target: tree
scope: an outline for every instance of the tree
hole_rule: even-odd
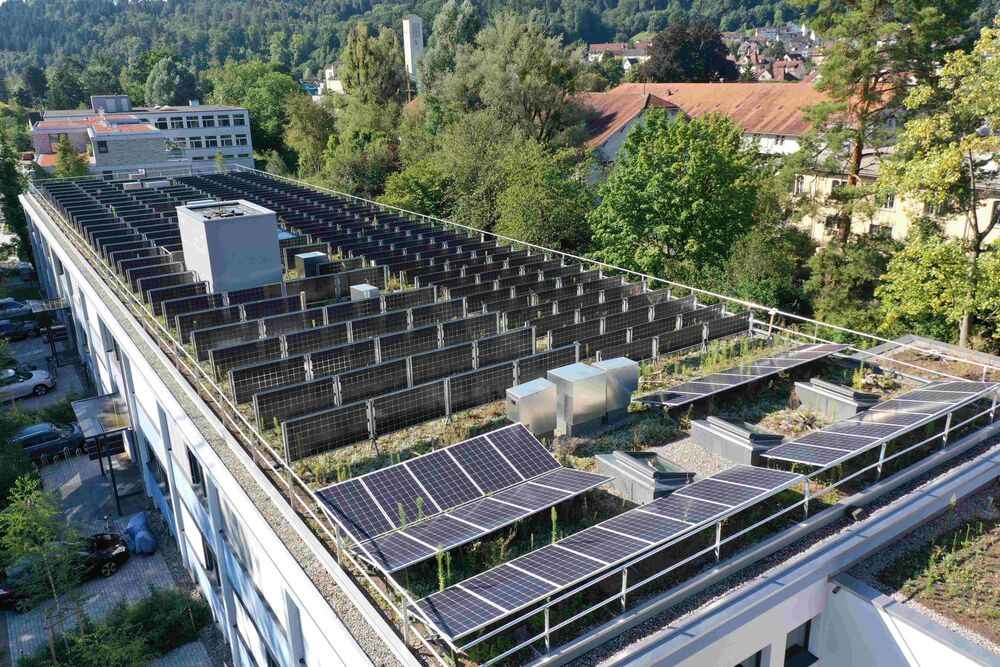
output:
[[[146,81],[144,97],[147,104],[153,106],[187,104],[190,100],[198,98],[196,84],[193,74],[185,67],[172,58],[163,58],[153,66]]]
[[[475,7],[468,0],[464,0],[460,3],[455,0],[447,0],[435,17],[428,47],[420,63],[421,87],[427,89],[433,89],[441,79],[454,69],[459,46],[472,44],[481,26]]]
[[[400,99],[402,91],[409,85],[402,51],[396,32],[384,27],[377,37],[371,34],[365,24],[359,23],[353,29],[341,54],[343,62],[340,72],[345,92],[366,103],[377,103]]]
[[[323,98],[318,104],[307,96],[294,96],[286,105],[287,124],[284,135],[285,144],[296,153],[298,161],[298,173],[301,178],[307,178],[318,173],[323,168],[323,154],[329,138],[335,132],[334,112],[329,101]]]
[[[331,135],[329,144],[325,152],[325,165],[322,181],[334,189],[365,198],[374,199],[382,194],[387,177],[399,169],[398,159],[394,148],[384,136],[369,137],[355,136],[350,139],[342,141]]]
[[[56,145],[54,173],[59,177],[66,178],[86,176],[89,172],[89,161],[86,155],[78,152],[71,145],[68,140],[64,139]]]
[[[0,123],[0,217],[7,228],[17,236],[18,256],[27,259],[31,257],[30,239],[26,217],[17,196],[25,190],[26,180],[20,169],[20,157],[9,130]]]
[[[10,96],[10,92],[7,85],[7,81],[5,76],[0,72],[0,102],[5,102],[9,100]]]
[[[21,447],[13,445],[10,440],[17,432],[26,425],[27,420],[19,415],[2,415],[0,419],[0,509],[7,506],[9,495],[14,488],[18,479],[24,476],[37,476],[37,470],[29,457]]]
[[[995,56],[1000,44],[1000,28],[986,28],[971,52],[956,51],[946,55],[938,86],[921,85],[912,90],[905,103],[917,115],[907,122],[896,143],[896,155],[882,166],[879,184],[883,192],[905,193],[922,202],[933,204],[948,212],[959,213],[965,220],[965,233],[961,243],[968,261],[962,262],[963,280],[967,293],[953,302],[963,308],[959,314],[959,346],[968,348],[980,294],[983,258],[991,249],[986,240],[1000,223],[1000,215],[987,208],[983,185],[995,178],[996,168],[994,157],[1000,150],[1000,134],[981,130],[1000,127],[1000,107],[996,104],[1000,83],[1000,65]],[[914,253],[945,250],[938,245],[915,248]],[[948,244],[949,254],[958,249],[958,244]]]
[[[80,537],[71,524],[64,519],[55,496],[42,490],[40,481],[36,478],[25,476],[18,479],[9,497],[9,505],[0,512],[0,553],[9,570],[11,565],[17,565],[19,591],[24,592],[31,603],[47,598],[53,599],[57,613],[63,610],[65,594],[77,584],[80,578],[77,559],[80,548]]]
[[[130,57],[127,65],[122,71],[120,77],[121,86],[130,97],[134,104],[145,104],[145,88],[152,68],[163,59],[176,58],[176,54],[168,49],[156,48],[148,50],[140,50]]]
[[[808,260],[814,253],[814,245],[809,236],[793,225],[757,223],[748,234],[735,242],[732,251],[723,266],[723,275],[719,290],[739,298],[793,312],[807,312],[808,298],[803,287],[803,281],[807,274],[805,267]]]
[[[872,189],[863,186],[860,177],[867,149],[876,151],[891,142],[887,122],[901,108],[912,83],[932,83],[936,77],[936,69],[946,51],[954,49],[967,26],[974,0],[818,0],[795,0],[797,6],[815,8],[809,25],[830,44],[821,67],[817,88],[827,94],[829,101],[810,109],[813,138],[803,155],[813,160],[819,169],[846,168],[848,187],[840,189],[833,198],[841,241],[847,241],[854,210],[867,205]],[[841,146],[848,146],[845,159]]]
[[[44,71],[36,65],[32,64],[23,69],[21,80],[21,89],[24,94],[22,105],[30,107],[37,107],[41,105],[47,97],[48,89],[48,82]]]
[[[69,58],[62,58],[49,75],[47,104],[50,109],[75,109],[87,100],[86,93],[81,82],[83,71],[78,62]]]
[[[704,267],[723,262],[735,242],[751,229],[759,191],[759,158],[754,146],[746,144],[742,129],[732,121],[717,114],[671,121],[662,110],[653,109],[644,116],[644,122],[633,129],[625,140],[614,169],[599,191],[601,202],[589,217],[598,259],[627,268],[669,278],[682,278],[694,276]]]
[[[379,197],[379,201],[386,204],[428,215],[444,218],[450,218],[453,204],[451,191],[454,184],[436,159],[431,158],[411,165],[402,171],[390,175],[386,180],[383,195]]]
[[[559,250],[579,252],[588,244],[589,238],[586,217],[592,206],[592,200],[584,181],[584,167],[578,164],[576,151],[564,149],[553,152],[534,139],[512,147],[503,165],[507,183],[497,202],[498,218],[494,231],[498,234]]]
[[[291,63],[291,53],[289,43],[288,34],[283,31],[277,31],[271,34],[269,45],[269,63],[277,67],[287,69]]]
[[[287,121],[285,110],[289,100],[295,96],[304,94],[295,80],[287,74],[276,71],[268,64],[257,60],[241,63],[229,63],[222,67],[210,70],[205,76],[213,88],[209,99],[214,103],[241,106],[249,110],[251,132],[255,148],[263,152],[270,149],[279,150],[282,146],[282,139]]]
[[[115,71],[113,58],[107,54],[101,53],[91,58],[81,76],[81,83],[86,96],[114,94],[122,92],[122,88]]]
[[[673,23],[654,37],[649,48],[649,60],[642,65],[647,79],[656,82],[715,82],[721,79],[734,80],[738,75],[735,64],[727,58],[728,52],[715,25],[703,19]]]
[[[445,77],[431,94],[439,98],[450,113],[487,108],[506,121],[517,124],[543,142],[551,141],[567,128],[583,121],[582,108],[575,100],[579,78],[583,70],[582,52],[564,47],[560,38],[547,36],[536,14],[526,18],[507,13],[495,17],[492,24],[477,35],[475,46],[461,46],[457,53],[455,70]]]
[[[899,244],[891,240],[867,236],[854,236],[846,243],[835,240],[821,250],[808,261],[807,266],[810,274],[804,286],[811,298],[816,318],[834,325],[861,331],[875,331],[880,323],[879,304],[875,297],[879,279],[885,272],[894,253],[898,251]]]

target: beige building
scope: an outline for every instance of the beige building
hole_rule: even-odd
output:
[[[950,236],[961,238],[969,235],[968,221],[964,215],[943,214],[935,207],[913,199],[890,194],[873,203],[869,212],[855,214],[852,222],[851,233],[888,237],[904,241],[914,220],[922,216],[938,221],[944,232]],[[831,199],[836,189],[847,186],[847,177],[843,174],[830,173],[815,175],[798,175],[793,186],[793,193],[809,198],[818,203],[815,212],[803,218],[799,224],[817,242],[823,244],[834,238],[837,232],[837,226],[833,218],[837,211],[835,203]],[[1000,216],[1000,187],[984,196],[978,211],[979,227],[984,228],[990,220]],[[862,173],[862,182],[872,184],[876,178],[873,172]],[[988,237],[987,242],[1000,240],[1000,224]]]

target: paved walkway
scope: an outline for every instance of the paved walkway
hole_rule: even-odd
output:
[[[56,493],[69,516],[80,523],[86,533],[100,532],[104,527],[103,515],[110,514],[122,529],[133,514],[144,507],[145,501],[142,495],[131,496],[123,502],[124,517],[117,517],[108,479],[101,476],[99,464],[84,457],[78,457],[41,468],[45,488]],[[150,587],[173,588],[175,583],[161,553],[157,553],[150,556],[133,555],[114,576],[87,581],[77,589],[84,610],[92,619],[100,619],[120,602],[132,603],[145,596]],[[47,611],[53,603],[44,603],[24,614],[5,611],[9,654],[15,664],[19,656],[34,651],[46,642],[45,620]],[[126,466],[127,459],[120,456],[115,468],[121,467],[120,486],[138,473],[134,466]]]
[[[184,645],[176,649],[165,656],[151,663],[151,667],[204,667],[210,665],[211,661],[208,653],[204,645],[201,641],[195,641]]]
[[[66,397],[79,398],[92,393],[93,389],[87,386],[81,366],[77,363],[61,365],[56,371],[56,387],[43,396],[29,396],[15,400],[17,408],[24,411],[36,410],[57,402]],[[18,364],[32,364],[43,370],[47,368],[46,358],[52,354],[49,344],[42,342],[41,336],[33,339],[11,343],[10,350]],[[63,346],[64,342],[59,342],[56,346]],[[59,357],[69,356],[64,353]]]

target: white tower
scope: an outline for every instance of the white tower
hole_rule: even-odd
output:
[[[406,70],[411,80],[416,82],[419,78],[418,62],[424,51],[424,47],[421,18],[414,14],[403,17],[403,31],[405,64]]]

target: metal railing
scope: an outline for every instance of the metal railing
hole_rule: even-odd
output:
[[[631,561],[617,569],[608,570],[601,579],[621,571],[624,584],[615,594],[552,626],[548,624],[549,608],[588,587],[583,585],[460,646],[442,633],[419,610],[410,593],[389,574],[377,581],[352,551],[359,548],[371,563],[379,562],[363,546],[350,538],[350,532],[259,432],[187,350],[132,291],[128,283],[113,271],[75,228],[52,205],[33,183],[29,189],[111,290],[234,435],[279,491],[286,495],[293,511],[300,512],[334,549],[339,565],[347,563],[396,619],[403,639],[409,644],[411,637],[442,665],[451,664],[435,642],[443,643],[450,651],[463,652],[540,612],[545,615],[545,630],[483,663],[484,667],[542,640],[550,650],[552,633],[618,599],[624,607],[629,594],[700,557],[713,553],[719,554],[723,545],[802,506],[808,512],[808,481],[819,472],[806,476],[807,493],[800,501],[723,540],[720,526],[715,543],[650,577],[629,584],[626,571],[638,561]],[[531,248],[582,263],[636,277],[651,285],[658,284],[741,306],[768,316],[755,319],[755,332],[769,337],[786,336],[816,342],[831,342],[819,335],[822,328],[846,334],[877,344],[888,344],[922,353],[925,349],[785,312],[773,308],[525,242],[336,191],[286,177],[277,176],[238,165],[227,165],[226,171],[256,173],[400,213],[433,225],[449,226],[518,246]],[[850,349],[868,357],[951,380],[955,376],[851,345]],[[990,371],[1000,372],[1000,367],[940,353],[940,358],[981,368],[984,379]],[[873,467],[869,466],[810,497],[814,499]],[[879,462],[879,470],[887,462],[941,435],[937,435]],[[672,541],[638,557],[639,561],[675,545]],[[960,425],[947,425],[944,437]],[[191,169],[180,169],[181,175],[191,174]],[[779,318],[792,322],[786,326],[779,323]],[[807,333],[800,328],[811,328],[813,333]],[[992,420],[996,403],[989,412]],[[420,625],[431,632],[421,632]]]

